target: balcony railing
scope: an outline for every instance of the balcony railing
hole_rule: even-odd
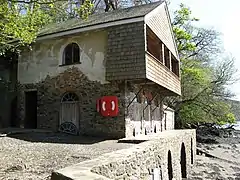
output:
[[[179,77],[179,62],[174,56],[171,52],[165,45],[156,35],[147,25],[147,50],[149,54],[150,54],[160,62],[177,76]]]

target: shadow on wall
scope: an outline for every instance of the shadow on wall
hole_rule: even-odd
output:
[[[169,180],[172,180],[173,178],[173,174],[172,161],[171,151],[169,149],[168,154],[168,174]]]
[[[21,140],[32,142],[51,143],[71,144],[92,144],[107,140],[109,140],[109,138],[94,137],[88,136],[76,136],[60,133],[54,133],[48,132],[50,133],[44,132],[45,133],[41,132],[20,132],[16,133],[11,133],[7,136],[9,137]]]
[[[192,165],[194,160],[193,159],[193,141],[191,137],[191,163]]]
[[[180,156],[181,172],[181,177],[183,178],[187,178],[187,170],[186,155],[186,150],[184,142],[183,144],[182,142]],[[172,159],[171,152],[169,149],[168,154],[168,176],[169,180],[172,180],[173,178],[173,174]]]
[[[181,172],[182,178],[187,178],[186,163],[186,154],[185,145],[186,144],[182,143],[181,148],[181,162],[180,160],[181,166]]]

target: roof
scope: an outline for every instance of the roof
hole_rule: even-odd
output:
[[[55,23],[48,26],[43,29],[39,32],[38,37],[66,31],[76,29],[92,26],[106,23],[118,21],[122,20],[135,18],[139,17],[143,17],[157,7],[165,1],[161,0],[160,1],[153,3],[142,5],[132,7],[123,9],[115,10],[110,12],[98,13],[91,15],[86,19],[88,20],[84,20],[77,18],[72,19],[59,23]]]

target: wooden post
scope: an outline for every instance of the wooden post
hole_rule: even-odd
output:
[[[172,65],[171,61],[172,61],[171,55],[171,51],[169,51],[169,64],[170,62],[169,67],[170,67],[170,71],[172,71]]]
[[[165,65],[165,61],[164,50],[164,44],[162,42],[162,55],[163,61],[163,65]]]

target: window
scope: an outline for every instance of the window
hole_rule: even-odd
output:
[[[171,55],[172,59],[171,57],[172,68],[172,72],[179,77],[179,61],[177,60],[176,59],[173,55]]]
[[[160,40],[152,30],[147,26],[147,51],[157,59],[162,62],[163,62],[162,53],[162,42]]]
[[[63,54],[63,65],[68,65],[78,63],[80,62],[80,50],[79,46],[75,43],[70,43],[72,44],[68,44],[65,48]]]
[[[70,92],[67,92],[67,94],[66,92],[62,98],[61,102],[75,102],[79,101],[79,100],[78,96],[74,93]]]
[[[169,70],[170,68],[170,60],[169,51],[167,47],[165,45],[164,48],[164,53],[165,65]]]

